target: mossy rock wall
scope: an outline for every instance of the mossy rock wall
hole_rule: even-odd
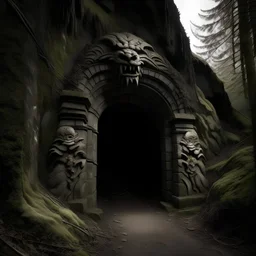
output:
[[[3,39],[0,43],[4,58],[1,59],[3,70],[1,74],[1,88],[5,91],[1,95],[1,117],[4,122],[1,142],[3,146],[2,161],[5,166],[1,169],[16,169],[20,172],[25,163],[31,179],[37,179],[37,145],[39,141],[39,175],[42,180],[46,180],[47,170],[46,162],[48,150],[55,135],[57,124],[58,102],[59,94],[63,87],[64,76],[68,74],[76,57],[83,47],[94,42],[95,39],[107,33],[125,30],[136,34],[155,46],[157,51],[164,56],[166,51],[165,47],[154,36],[145,21],[144,15],[141,23],[136,23],[125,16],[121,17],[114,13],[108,13],[91,0],[84,2],[84,18],[78,26],[76,38],[72,37],[64,30],[60,30],[47,27],[48,23],[37,18],[46,15],[44,8],[39,10],[34,2],[28,0],[22,9],[27,10],[26,14],[34,30],[41,32],[36,34],[37,38],[45,50],[49,63],[53,65],[54,69],[47,67],[45,61],[39,58],[35,43],[27,30],[11,9],[0,9],[4,14],[5,22],[0,25],[4,26],[1,31]],[[217,153],[223,144],[224,140],[218,118],[214,109],[201,92],[198,92],[200,103],[200,109],[198,109],[197,122],[198,131],[201,138],[202,145],[208,157]],[[180,26],[180,21],[175,19],[176,32],[181,32],[184,42],[189,40],[184,35],[184,31]],[[191,54],[190,49],[186,48],[183,53],[184,61]],[[159,18],[157,26],[164,26],[163,20]],[[192,84],[187,83],[188,91],[193,88]],[[178,20],[177,9],[172,9],[176,14]],[[14,147],[18,150],[9,149],[5,147]],[[13,159],[7,166],[8,158]],[[147,6],[147,8],[153,8],[155,4]],[[155,13],[155,20],[159,16]],[[140,19],[138,14],[135,19]],[[22,158],[24,154],[28,158]],[[181,71],[184,75],[185,70]],[[7,93],[10,97],[6,97]],[[14,153],[18,155],[14,157]]]
[[[196,113],[196,124],[198,131],[202,148],[203,148],[207,159],[209,159],[219,154],[221,148],[227,144],[227,140],[225,134],[221,126],[219,119],[215,110],[213,106],[205,97],[202,91],[197,87],[197,92],[199,101],[201,105],[201,111]]]
[[[0,25],[0,56],[1,54],[0,63],[1,68],[0,79],[0,118],[1,122],[0,137],[0,149],[1,195],[3,200],[10,199],[14,201],[18,201],[20,196],[22,181],[21,183],[22,174],[25,169],[31,182],[35,181],[37,174],[37,166],[38,126],[39,122],[38,115],[37,95],[38,55],[34,42],[18,18],[9,10],[5,4],[1,10],[2,21]]]
[[[207,173],[215,173],[220,178],[215,182],[214,182],[209,192],[206,205],[203,212],[203,217],[209,224],[218,225],[224,225],[230,222],[234,225],[240,227],[237,231],[240,235],[242,231],[247,237],[249,225],[255,225],[256,197],[256,192],[255,181],[256,179],[253,155],[253,146],[248,146],[238,150],[228,159],[212,166],[207,169]],[[249,211],[251,214],[247,215]],[[245,227],[243,225],[247,223]]]

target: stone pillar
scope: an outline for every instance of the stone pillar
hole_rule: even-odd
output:
[[[163,134],[162,132],[163,136],[161,138],[161,151],[162,171],[162,194],[165,201],[170,202],[171,202],[172,198],[172,152],[171,131],[169,126],[169,122],[167,120],[164,125]]]
[[[173,169],[172,178],[172,202],[174,206],[179,208],[196,206],[202,203],[205,198],[205,193],[208,188],[208,184],[205,178],[204,156],[200,145],[198,136],[194,125],[195,121],[194,115],[190,114],[175,114],[175,117],[170,122],[172,137],[172,171]]]
[[[88,117],[88,110],[90,106],[90,102],[87,96],[82,92],[64,90],[60,97],[59,126],[56,138],[50,150],[54,159],[59,158],[62,162],[62,164],[56,164],[56,161],[53,161],[52,171],[49,176],[50,190],[57,198],[66,201],[72,209],[81,212],[85,212],[88,208],[88,191],[90,184],[88,184],[89,176],[88,178],[87,154],[86,150],[87,146],[87,137],[88,129],[87,125]],[[58,155],[58,150],[63,150],[62,155]],[[73,134],[77,134],[72,137]]]
[[[97,144],[98,132],[90,126],[88,126],[87,141],[87,171],[88,177],[87,198],[87,203],[88,211],[92,211],[90,210],[97,207],[97,178]]]
[[[88,131],[87,134],[87,146],[86,150],[87,154],[87,166],[88,180],[87,201],[87,205],[88,207],[87,212],[91,213],[94,212],[97,207],[97,151],[98,129],[98,123],[99,115],[97,111],[92,108],[90,108],[88,115],[88,120],[87,127]]]
[[[87,119],[88,110],[90,106],[90,102],[87,96],[81,92],[75,91],[64,90],[61,95],[60,100],[59,124],[59,126],[70,126],[74,128],[78,133],[80,136],[86,140],[87,136],[87,125],[88,117]]]

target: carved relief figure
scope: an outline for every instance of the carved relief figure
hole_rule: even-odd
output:
[[[180,142],[181,148],[181,159],[179,159],[179,165],[182,169],[181,174],[182,172],[182,180],[185,184],[187,188],[188,195],[198,193],[202,193],[206,191],[208,187],[208,183],[205,177],[205,165],[204,163],[205,159],[202,148],[201,148],[198,135],[195,130],[189,130],[184,136]]]
[[[85,144],[83,141],[84,139],[78,136],[78,135],[72,127],[66,126],[61,126],[57,131],[57,135],[49,152],[49,161],[51,173],[49,174],[48,181],[48,185],[51,192],[54,195],[58,198],[65,201],[76,199],[80,196],[80,188],[84,182],[81,178],[81,173],[84,172],[85,162],[86,164]]]
[[[143,66],[152,67],[150,68],[159,69],[168,73],[169,65],[160,55],[156,53],[153,47],[142,39],[132,34],[128,33],[112,33],[101,38],[96,45],[93,46],[90,50],[86,52],[86,57],[82,60],[83,69],[94,64],[94,63],[101,62],[112,63],[117,74],[117,77],[119,77],[121,82],[124,82],[126,85],[133,84],[139,85],[139,79],[143,74]]]

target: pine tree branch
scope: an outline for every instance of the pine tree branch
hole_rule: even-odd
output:
[[[230,1],[227,2],[229,3],[225,3],[225,1],[220,2],[219,4],[212,8],[207,10],[201,9],[200,10],[200,11],[205,13],[208,14],[219,12],[220,12],[224,9],[228,8],[228,7],[231,3],[232,5],[234,0],[230,0]]]
[[[214,52],[213,51],[212,55],[216,52],[218,48],[230,39],[233,35],[232,34],[227,38],[226,39]],[[206,61],[207,61],[213,56],[211,56],[207,58]]]

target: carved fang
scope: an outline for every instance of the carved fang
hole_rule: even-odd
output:
[[[125,79],[127,87],[129,83],[129,78],[127,77]]]
[[[137,77],[135,79],[137,87],[139,84],[139,77]]]

